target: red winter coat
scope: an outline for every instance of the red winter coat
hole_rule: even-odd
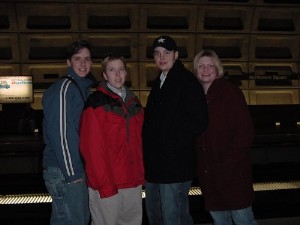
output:
[[[207,93],[208,113],[209,122],[206,131],[197,139],[198,167],[198,177],[201,190],[203,194],[206,209],[211,211],[218,210],[231,210],[244,208],[250,206],[253,200],[254,194],[252,182],[252,175],[251,146],[254,136],[254,129],[253,122],[242,92],[239,88],[232,84],[221,78],[214,81],[210,86]]]
[[[100,193],[101,198],[110,197],[118,193],[118,189],[136,187],[144,183],[144,175],[142,151],[142,141],[141,132],[144,114],[142,106],[135,95],[128,89],[126,89],[126,102],[124,103],[120,97],[107,88],[106,83],[102,83],[95,93],[90,96],[82,113],[80,133],[80,149],[85,162],[86,168],[88,186],[96,190]]]

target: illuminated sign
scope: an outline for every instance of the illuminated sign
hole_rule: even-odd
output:
[[[9,103],[32,103],[33,101],[33,83],[32,76],[29,76],[21,75],[19,76],[0,76],[0,104]]]

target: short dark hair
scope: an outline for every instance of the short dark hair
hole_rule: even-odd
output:
[[[93,58],[92,49],[92,48],[89,42],[85,40],[78,40],[74,42],[68,46],[67,51],[67,59],[71,59],[73,55],[78,53],[81,49],[86,48],[89,50],[91,54],[91,58]]]

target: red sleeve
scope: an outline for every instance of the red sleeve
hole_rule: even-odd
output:
[[[88,185],[92,188],[99,191],[101,198],[110,197],[118,193],[117,187],[114,182],[114,178],[111,163],[111,157],[110,152],[107,147],[106,128],[107,124],[106,119],[106,113],[101,107],[95,108],[89,107],[83,111],[81,120],[80,133],[80,149],[83,157],[85,161],[86,173],[87,173]]]

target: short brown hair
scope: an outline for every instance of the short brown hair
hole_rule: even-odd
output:
[[[127,69],[127,67],[125,58],[121,55],[119,55],[114,53],[110,53],[106,55],[103,59],[101,64],[102,66],[102,72],[106,72],[108,62],[112,61],[113,60],[121,60],[124,64],[126,71]]]

